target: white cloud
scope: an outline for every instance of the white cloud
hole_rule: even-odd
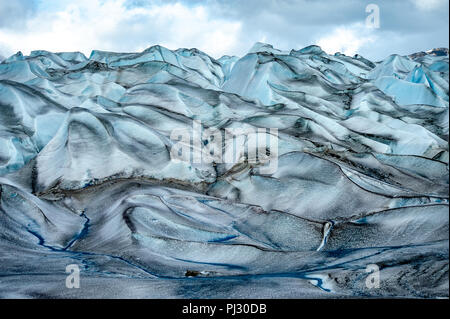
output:
[[[277,1],[269,0],[228,1],[153,0],[0,0],[0,54],[4,56],[12,54],[20,50],[25,54],[37,49],[56,51],[81,51],[88,55],[92,49],[106,50],[120,52],[129,51],[138,52],[152,45],[160,44],[171,49],[182,47],[195,47],[215,57],[225,54],[245,55],[256,41],[267,42],[282,50],[298,49],[311,44],[318,44],[329,53],[339,51],[349,55],[360,52],[370,59],[380,59],[393,52],[404,54],[448,45],[448,0],[407,0],[403,1],[377,0],[381,10],[382,26],[378,29],[367,29],[362,25],[367,15],[364,1],[344,0],[327,2],[304,0]]]
[[[235,42],[241,29],[240,23],[213,18],[203,5],[189,6],[179,3],[162,4],[145,7],[125,8],[125,0],[78,0],[55,12],[42,11],[27,21],[26,27],[21,30],[0,29],[0,38],[4,46],[11,48],[14,52],[20,50],[26,54],[33,50],[42,49],[52,51],[80,51],[88,55],[93,49],[117,51],[139,51],[151,45],[158,44],[174,49],[181,47],[195,47],[217,57],[234,50]]]
[[[317,40],[316,44],[320,46],[325,51],[330,54],[338,52],[351,56],[359,52],[360,49],[365,45],[375,42],[377,38],[373,30],[365,27],[362,23],[358,23],[351,26],[345,27],[344,26],[335,28],[331,33]]]
[[[0,42],[0,60],[2,60],[2,56],[4,58],[13,54],[13,52],[11,48],[1,41]]]
[[[416,6],[416,7],[420,9],[420,10],[429,11],[437,9],[445,4],[448,0],[412,0],[412,1]]]

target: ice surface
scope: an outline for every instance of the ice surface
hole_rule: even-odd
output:
[[[268,44],[257,42],[244,57],[224,56],[217,60],[196,49],[171,50],[157,45],[138,53],[119,53],[94,50],[88,58],[79,52],[34,51],[27,57],[20,52],[0,62],[0,297],[147,297],[227,298],[232,297],[275,298],[395,297],[448,298],[448,229],[449,151],[448,147],[449,69],[448,53],[427,52],[409,56],[392,55],[376,63],[361,56],[327,55],[318,45],[284,52]],[[173,156],[172,146],[185,142],[192,157],[208,155],[208,146],[231,154],[233,149],[222,140],[205,136],[198,145],[174,139],[173,130],[192,132],[194,125],[224,131],[278,128],[276,136],[266,132],[264,136],[277,139],[277,167],[273,172],[263,173],[264,160],[252,161],[252,134],[237,133],[235,144],[244,147],[234,163],[224,163],[214,156],[213,161],[197,163],[184,153],[181,161]],[[80,265],[82,290],[65,288],[66,268],[70,264]],[[382,279],[380,289],[369,290],[365,285],[368,264],[379,264]]]

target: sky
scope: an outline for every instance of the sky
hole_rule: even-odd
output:
[[[159,44],[170,49],[195,47],[216,58],[226,55],[244,56],[256,41],[268,43],[281,50],[299,49],[315,43],[328,53],[340,52],[349,55],[360,54],[369,59],[378,61],[393,53],[405,55],[438,47],[449,47],[449,0],[238,0],[58,0],[0,0],[0,58],[9,56],[20,51],[27,55],[33,50],[46,50],[56,52],[81,51],[88,57],[93,49],[120,52],[139,52],[153,45]],[[369,4],[376,5],[377,10],[365,11]],[[377,11],[379,18],[375,24]]]

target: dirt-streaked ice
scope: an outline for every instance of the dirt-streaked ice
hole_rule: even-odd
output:
[[[136,54],[93,51],[89,58],[78,52],[54,53],[34,50],[28,57],[19,52],[0,63],[0,297],[72,297],[201,298],[258,297],[285,298],[388,297],[448,298],[448,229],[449,151],[448,146],[449,54],[392,55],[376,63],[359,56],[327,55],[318,45],[285,52],[259,42],[243,57],[225,56],[217,60],[196,49],[171,50],[156,45]],[[272,128],[278,133],[267,130],[263,136],[277,139],[277,169],[266,174],[261,170],[264,160],[252,161],[252,140],[246,132]],[[239,130],[235,144],[243,147],[233,164],[217,160],[198,163],[189,158],[206,154],[213,145],[227,156],[235,150],[228,143],[226,132]],[[71,263],[81,267],[80,289],[65,288],[66,268]],[[176,130],[190,132],[183,161],[175,158],[172,148],[181,141],[174,139]],[[365,284],[367,266],[374,264],[380,268],[380,288],[370,290]],[[223,140],[207,136],[191,144],[196,126],[220,131]]]

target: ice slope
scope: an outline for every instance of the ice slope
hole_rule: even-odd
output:
[[[0,297],[153,297],[157,298],[302,297],[416,297],[425,298],[448,297],[448,192],[449,188],[448,153],[448,51],[441,49],[405,56],[393,55],[375,63],[361,56],[329,55],[316,45],[286,52],[258,42],[244,57],[225,56],[217,60],[196,49],[169,50],[158,45],[137,53],[92,52],[89,58],[78,52],[55,53],[35,50],[28,57],[19,52],[0,63]],[[277,143],[275,171],[261,170],[269,164],[259,156],[254,160],[253,132],[258,129]],[[236,131],[235,143],[244,147],[232,164],[210,154],[211,149],[222,150],[225,156],[231,152],[225,132]],[[83,289],[65,289],[66,265],[79,264]],[[382,280],[379,290],[365,287],[366,265],[378,264]],[[194,127],[219,131],[224,139],[205,134],[194,144]],[[190,151],[179,160],[171,150],[181,142]],[[184,131],[191,135],[188,140],[180,140],[177,132]],[[199,156],[210,160],[201,162],[192,161]]]

